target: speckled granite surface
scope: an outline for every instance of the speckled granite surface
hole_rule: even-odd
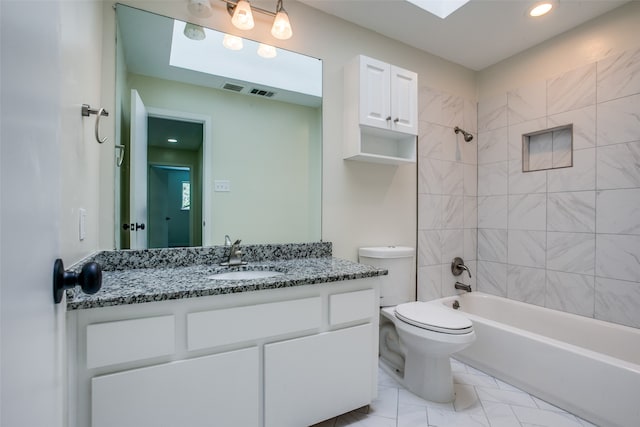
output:
[[[87,261],[97,261],[103,268],[103,281],[101,290],[93,295],[83,294],[78,287],[67,292],[67,310],[84,309],[234,293],[341,281],[385,275],[386,270],[331,257],[331,243],[325,243],[296,245],[243,245],[243,259],[250,261],[246,266],[230,268],[219,266],[229,249],[224,247],[167,249],[139,251],[109,251],[97,253],[71,267],[78,270]],[[248,280],[214,280],[209,277],[218,273],[238,270],[275,270],[285,274],[273,277]]]

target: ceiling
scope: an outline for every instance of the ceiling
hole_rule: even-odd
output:
[[[203,142],[203,127],[202,123],[189,122],[155,117],[149,117],[148,122],[148,145],[166,149],[181,150],[198,151]],[[171,143],[167,141],[171,138],[177,140],[177,143]]]
[[[181,25],[184,29],[184,23],[176,20],[142,10],[118,4],[117,9],[118,24],[120,35],[118,42],[122,45],[127,72],[218,89],[227,88],[229,83],[241,89],[233,91],[251,96],[259,96],[263,91],[275,93],[267,99],[315,107],[321,106],[321,100],[322,65],[317,59],[280,49],[276,58],[270,59],[261,58],[255,53],[259,44],[244,38],[244,48],[240,51],[232,51],[221,46],[224,34],[214,30],[206,29],[207,37],[203,40],[197,41],[189,40],[179,31],[178,36],[186,41],[187,47],[191,48],[191,57],[197,59],[208,59],[210,63],[227,64],[226,70],[221,74],[196,68],[192,65],[176,66],[170,65],[174,50],[174,25]],[[311,80],[313,88],[308,90],[306,82]],[[251,93],[255,88],[257,95]],[[273,79],[274,75],[279,81]]]
[[[479,71],[588,21],[628,2],[628,0],[556,0],[556,6],[552,12],[543,17],[535,19],[529,17],[527,13],[530,7],[539,2],[535,0],[472,0],[443,20],[404,0],[298,0],[310,6],[414,47],[438,56],[473,70]]]

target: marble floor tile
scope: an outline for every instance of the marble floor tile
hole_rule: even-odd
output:
[[[537,408],[530,408],[515,406],[511,407],[519,420],[523,423],[527,423],[543,427],[583,427],[575,416],[566,412],[549,411],[549,410]]]
[[[451,403],[438,403],[425,400],[408,391],[390,375],[380,369],[378,375],[378,397],[369,405],[317,424],[311,427],[507,427],[598,427],[538,398],[455,359],[451,359],[456,399]]]

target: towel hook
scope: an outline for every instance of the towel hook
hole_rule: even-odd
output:
[[[98,143],[103,143],[107,141],[107,137],[101,138],[99,136],[99,124],[101,116],[109,116],[109,114],[103,107],[98,110],[93,109],[87,104],[82,104],[82,116],[87,117],[93,114],[97,115],[95,127],[95,137]]]

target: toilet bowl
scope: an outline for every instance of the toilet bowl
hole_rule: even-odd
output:
[[[381,313],[379,345],[381,367],[413,393],[427,400],[438,402],[452,402],[455,398],[452,375],[449,356],[465,348],[475,340],[475,333],[471,321],[461,313],[432,302],[416,302],[414,273],[416,268],[413,259],[416,250],[409,247],[389,246],[364,248],[359,249],[359,262],[388,270],[388,275],[380,277],[380,299]]]
[[[397,362],[393,365],[391,374],[411,391],[424,399],[436,402],[452,402],[455,398],[450,361],[451,355],[465,348],[475,340],[475,334],[471,321],[463,315],[433,303],[425,302],[409,302],[393,307],[381,308],[381,314],[393,324],[398,335],[400,352],[405,363],[401,370],[397,369]],[[396,354],[398,350],[385,348],[381,353],[381,361],[384,363],[389,360],[388,354]],[[381,336],[380,347],[388,346],[386,337]]]

